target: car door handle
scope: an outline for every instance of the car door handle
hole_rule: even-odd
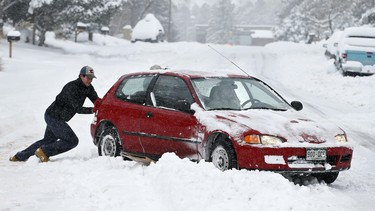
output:
[[[144,115],[148,118],[152,118],[153,117],[153,113],[151,112],[146,112],[146,115]]]

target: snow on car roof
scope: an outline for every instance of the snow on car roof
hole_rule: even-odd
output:
[[[364,26],[362,27],[354,27],[346,28],[344,31],[344,37],[357,36],[370,37],[374,37],[375,39],[375,29],[374,27]]]
[[[143,71],[142,74],[148,74],[152,73],[157,74],[166,74],[179,75],[183,75],[190,78],[212,77],[253,77],[242,73],[238,70],[232,70],[234,69],[228,70],[202,70],[182,69],[172,69],[166,68],[164,69],[151,70]]]
[[[375,43],[375,28],[366,26],[362,27],[351,27],[344,30],[342,38],[342,43],[346,44],[340,46],[340,50],[342,51],[348,47],[344,46],[347,45],[351,46],[350,50],[369,51],[374,51]]]

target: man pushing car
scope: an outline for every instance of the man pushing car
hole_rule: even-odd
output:
[[[48,162],[50,157],[63,153],[72,149],[78,145],[79,140],[78,138],[67,122],[77,113],[82,114],[90,114],[94,113],[94,108],[90,107],[83,107],[86,98],[89,98],[92,103],[99,102],[99,98],[92,84],[93,79],[96,78],[93,68],[85,66],[81,68],[78,78],[66,84],[63,88],[61,92],[57,95],[55,100],[47,109],[44,116],[47,125],[43,139],[40,140],[34,143],[25,149],[17,153],[8,160],[13,161],[26,161],[31,156],[35,154],[41,162]]]

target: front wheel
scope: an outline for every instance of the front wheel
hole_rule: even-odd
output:
[[[115,157],[120,156],[121,149],[120,140],[117,130],[115,127],[108,127],[106,128],[105,128],[100,138],[98,145],[98,152],[99,156],[106,156]]]
[[[227,169],[237,168],[237,161],[234,149],[233,148],[229,141],[219,140],[214,144],[214,146],[210,156],[210,160],[214,165],[216,167],[222,171],[229,170]]]

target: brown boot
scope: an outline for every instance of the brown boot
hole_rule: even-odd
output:
[[[14,162],[18,162],[22,160],[17,159],[17,157],[15,155],[11,157],[10,156],[9,161]]]
[[[49,157],[43,152],[42,148],[38,148],[35,152],[36,157],[38,157],[40,161],[41,162],[47,162],[49,161]]]

